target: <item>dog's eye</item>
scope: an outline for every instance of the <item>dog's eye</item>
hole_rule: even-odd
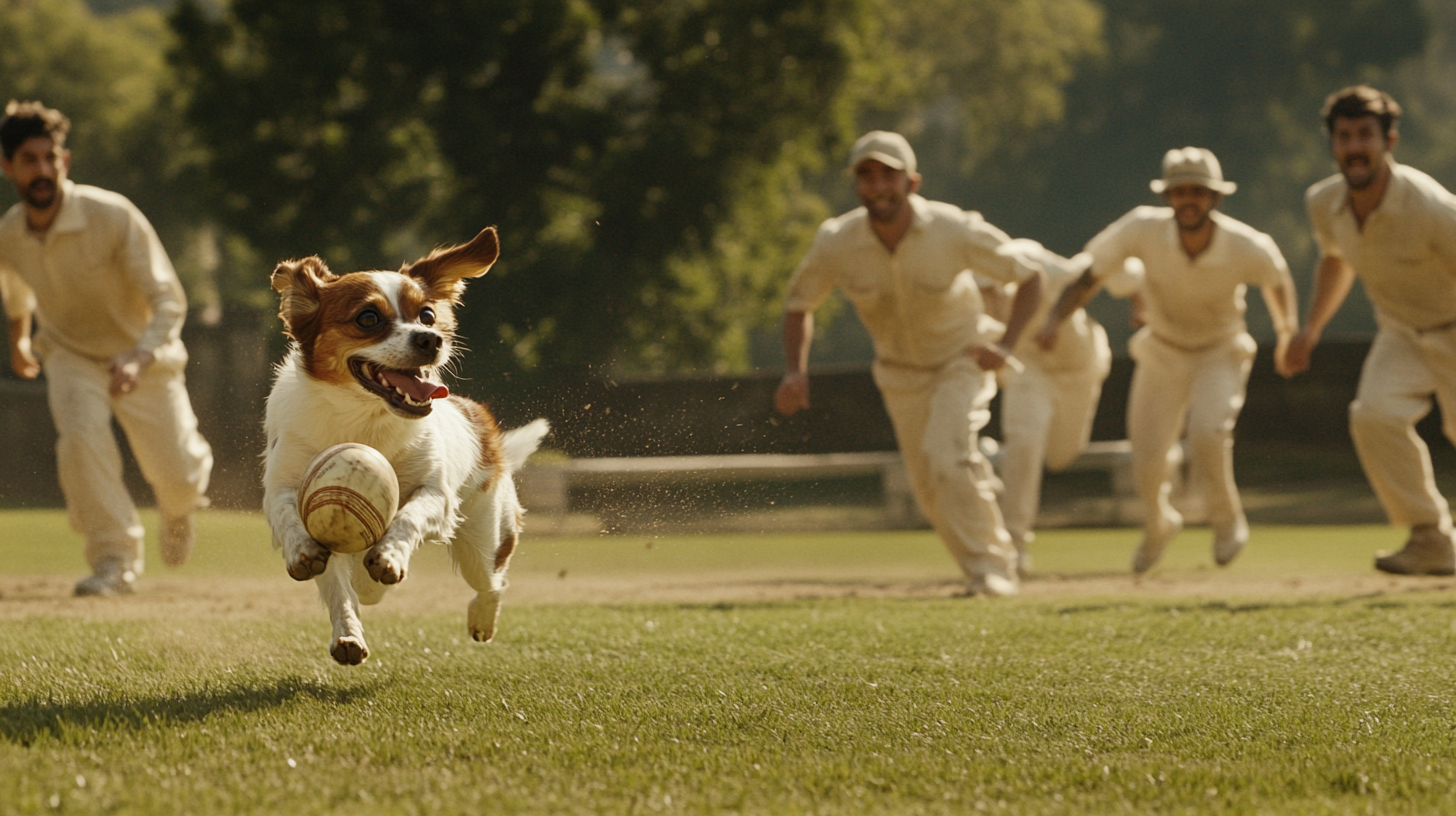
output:
[[[433,326],[436,321],[436,317],[433,309],[426,307],[421,310],[419,317],[419,322],[426,326]]]
[[[374,309],[366,309],[358,315],[355,319],[356,324],[362,328],[367,329],[371,329],[375,328],[381,323],[382,319],[381,315]]]

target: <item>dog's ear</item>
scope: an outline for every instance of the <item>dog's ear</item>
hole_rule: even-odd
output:
[[[463,288],[463,279],[477,277],[485,274],[499,257],[499,241],[495,227],[487,227],[468,243],[452,247],[437,249],[425,258],[403,267],[400,272],[418,280],[432,299],[444,299],[457,304]]]
[[[309,326],[316,321],[319,309],[319,287],[338,279],[316,255],[298,260],[290,260],[279,263],[273,272],[270,281],[273,289],[281,294],[279,314],[290,337],[301,342]]]

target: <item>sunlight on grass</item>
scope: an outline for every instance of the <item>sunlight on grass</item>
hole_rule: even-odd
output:
[[[1130,581],[1113,594],[1045,595],[1000,600],[904,597],[738,602],[559,602],[511,606],[498,642],[483,646],[467,639],[459,616],[384,605],[367,611],[372,658],[360,668],[340,668],[326,657],[324,615],[245,614],[227,603],[186,614],[145,614],[148,591],[64,614],[36,601],[17,619],[0,618],[0,813],[677,813],[960,814],[1445,812],[1456,784],[1456,761],[1448,715],[1456,701],[1446,657],[1456,648],[1456,604],[1441,582],[1370,594],[1269,593],[1252,599],[1138,595]],[[653,577],[769,572],[776,575],[955,576],[949,558],[931,532],[529,538],[513,570],[524,579],[571,575]],[[1385,527],[1258,527],[1247,553],[1227,572],[1210,567],[1207,530],[1183,532],[1158,570],[1180,576],[1318,576],[1367,575],[1371,551],[1400,537]],[[277,593],[312,594],[285,578],[257,514],[208,512],[198,515],[199,549],[179,574],[207,582],[245,574],[276,577]],[[1050,576],[1124,575],[1136,530],[1047,531],[1033,544],[1039,569]],[[15,575],[79,572],[80,547],[58,512],[0,512]],[[425,573],[449,570],[443,548],[430,547],[418,559]]]

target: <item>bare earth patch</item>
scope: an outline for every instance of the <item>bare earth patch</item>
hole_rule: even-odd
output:
[[[506,611],[535,604],[589,603],[612,604],[659,603],[689,604],[752,603],[834,598],[915,599],[963,597],[964,583],[939,577],[880,579],[866,575],[792,576],[748,572],[655,574],[646,576],[561,577],[541,572],[516,577],[506,597]],[[183,620],[194,617],[297,617],[327,619],[311,582],[294,582],[280,571],[277,577],[255,576],[224,579],[162,575],[142,577],[134,595],[112,598],[73,598],[73,576],[0,576],[0,621],[16,621],[34,617],[71,617],[115,620],[162,619]],[[1072,603],[1139,597],[1237,603],[1259,600],[1289,602],[1302,597],[1359,597],[1456,590],[1456,578],[1404,578],[1377,574],[1307,578],[1246,576],[1209,571],[1156,573],[1138,580],[1127,574],[1036,575],[1023,583],[1022,598],[1063,599]],[[415,575],[389,592],[379,606],[364,608],[367,615],[463,614],[473,592],[456,577],[442,571]],[[971,603],[998,602],[968,598]]]

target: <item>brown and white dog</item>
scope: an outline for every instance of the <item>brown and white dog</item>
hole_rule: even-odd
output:
[[[340,663],[357,665],[368,657],[358,605],[378,603],[388,586],[405,580],[412,552],[424,541],[449,542],[457,569],[477,594],[468,606],[467,625],[474,640],[489,641],[494,635],[507,566],[520,534],[522,510],[512,478],[549,430],[544,419],[502,434],[486,406],[448,393],[437,373],[449,363],[453,346],[454,314],[466,279],[485,274],[500,254],[495,228],[487,228],[467,244],[434,252],[396,272],[370,271],[335,276],[317,256],[280,263],[271,276],[272,287],[281,294],[280,314],[292,343],[277,372],[266,410],[265,512],[288,572],[296,580],[315,579],[333,625],[330,653]],[[363,443],[380,451],[394,466],[400,485],[400,508],[380,541],[364,553],[335,555],[308,535],[297,511],[298,489],[308,463],[321,450],[341,442]]]

